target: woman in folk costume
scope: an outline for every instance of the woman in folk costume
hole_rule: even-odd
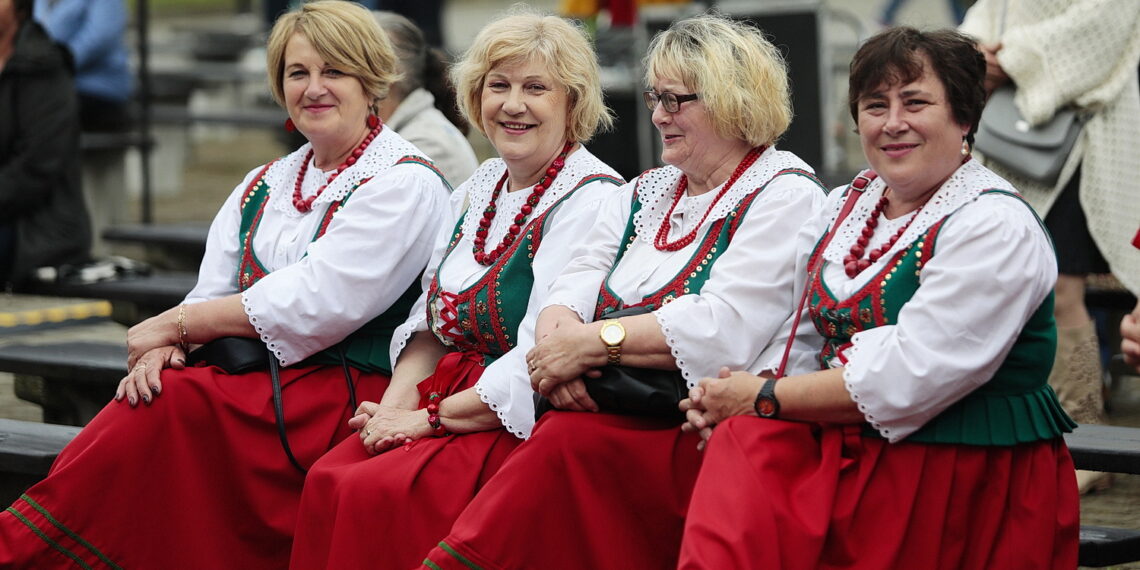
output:
[[[1140,3],[1133,0],[977,0],[959,29],[978,38],[987,60],[987,90],[1010,84],[1016,85],[1015,104],[1025,120],[1035,126],[1047,123],[1058,111],[1073,106],[1088,118],[1057,182],[1048,184],[1019,175],[1013,170],[982,155],[984,164],[1015,185],[1042,218],[1056,245],[1060,275],[1055,288],[1058,347],[1050,382],[1067,412],[1079,423],[1101,423],[1105,421],[1103,372],[1096,328],[1084,300],[1087,274],[1113,273],[1132,293],[1140,293],[1140,251],[1130,245],[1140,214],[1140,178],[1135,174],[1140,165],[1140,91],[1137,70],[1140,60]],[[1080,492],[1108,487],[1108,473],[1080,470],[1077,475]]]
[[[388,382],[390,338],[419,293],[418,280],[446,214],[448,189],[424,155],[374,118],[375,106],[394,77],[395,57],[369,12],[351,2],[312,2],[278,19],[267,46],[270,87],[296,127],[312,141],[291,154],[252,171],[227,199],[211,228],[198,282],[183,304],[132,327],[128,334],[130,372],[120,385],[115,398],[58,457],[49,475],[0,516],[0,566],[48,568],[80,566],[98,568],[277,568],[286,566],[303,482],[302,470],[352,431],[344,424],[353,412],[352,397],[379,398]],[[187,347],[225,336],[261,339],[278,362],[281,398],[274,398],[272,376],[263,370],[231,375],[214,366],[187,366]],[[283,426],[273,409],[282,402]],[[284,427],[288,456],[277,428]]]
[[[817,224],[804,225],[819,240],[809,259],[806,304],[823,343],[817,372],[773,380],[738,371],[704,379],[685,402],[690,429],[710,436],[686,523],[681,568],[764,566],[789,569],[844,568],[1075,568],[1079,532],[1078,499],[1072,461],[1061,435],[1074,427],[1046,382],[1056,343],[1051,301],[1057,262],[1041,222],[1009,183],[970,158],[969,149],[984,103],[984,61],[970,37],[951,30],[925,32],[896,27],[869,39],[850,64],[849,105],[871,170],[833,193]]]
[[[588,391],[595,369],[609,363],[677,371],[678,382],[694,382],[725,364],[755,371],[777,368],[791,326],[796,276],[805,274],[794,241],[800,226],[822,206],[826,194],[808,166],[797,157],[772,146],[791,121],[786,69],[778,52],[758,29],[716,15],[679,21],[653,39],[648,56],[645,99],[662,138],[664,167],[647,171],[608,201],[578,256],[556,280],[536,327],[537,346],[528,353],[532,385],[558,409],[544,413],[529,439],[518,447],[472,502],[424,564],[431,568],[459,568],[466,564],[491,568],[663,568],[675,566],[688,496],[700,462],[696,435],[682,433],[674,400],[674,419],[630,415],[615,409],[600,409]],[[646,314],[606,319],[615,309],[644,306]]]
[[[612,121],[603,101],[597,61],[584,32],[561,18],[523,10],[486,25],[454,72],[465,116],[485,134],[502,158],[487,161],[452,196],[452,216],[438,241],[423,282],[425,293],[392,340],[392,359],[396,363],[391,386],[379,403],[365,402],[349,425],[362,429],[319,461],[307,477],[291,563],[293,568],[410,568],[418,563],[507,456],[529,433],[535,412],[524,354],[533,346],[535,318],[553,279],[561,272],[581,238],[595,222],[603,202],[622,182],[615,172],[581,146],[600,127]]]

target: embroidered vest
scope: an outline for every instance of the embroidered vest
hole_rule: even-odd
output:
[[[349,364],[358,369],[391,375],[389,348],[392,332],[403,322],[421,291],[417,281],[411,285],[386,311],[362,326],[339,343],[303,360],[298,366],[341,364],[341,349]],[[257,257],[252,244],[270,197],[269,187],[263,179],[272,162],[262,169],[247,188],[241,200],[241,224],[239,234],[240,241],[237,280],[239,290],[245,291],[269,273]],[[341,199],[329,203],[311,240],[315,241],[324,235],[335,214],[347,203],[356,189],[372,178],[360,179]],[[400,158],[395,164],[410,163],[419,164],[429,168],[438,175],[438,171],[430,164],[415,156]]]
[[[1053,296],[1051,292],[1025,324],[1008,355],[991,380],[951,406],[906,439],[913,442],[982,445],[1007,445],[1055,438],[1077,426],[1063,411],[1047,381],[1056,349],[1056,331],[1053,315]],[[863,287],[846,299],[837,299],[821,278],[824,262],[818,241],[809,266],[809,311],[816,328],[826,341],[819,357],[822,367],[850,343],[854,333],[880,326],[895,324],[900,310],[919,288],[922,266],[934,256],[937,234],[953,212],[934,224],[908,247],[896,253],[881,271]],[[1024,202],[1018,195],[1002,190],[986,190],[982,194],[1005,194]],[[863,435],[880,438],[877,431],[867,425]]]
[[[430,284],[427,300],[427,316],[429,327],[442,343],[462,351],[474,351],[484,355],[484,365],[488,365],[514,347],[517,341],[515,335],[526,313],[534,281],[532,262],[535,253],[540,247],[550,215],[581,187],[596,181],[603,181],[618,185],[622,183],[619,179],[603,174],[594,174],[582,178],[576,186],[526,225],[519,237],[474,284],[457,293],[442,291],[439,284],[439,271],[463,237],[462,228],[465,216],[458,221],[444,257]]]
[[[603,280],[595,312],[595,320],[602,319],[612,312],[633,306],[644,306],[653,311],[685,294],[698,294],[709,277],[712,265],[728,247],[736,231],[755,199],[774,180],[782,174],[793,174],[815,179],[810,172],[797,169],[786,169],[777,173],[762,186],[742,197],[734,208],[724,217],[713,223],[701,239],[694,254],[677,274],[659,289],[645,296],[637,302],[628,305],[613,292],[609,285],[609,277],[637,238],[634,216],[641,208],[636,186],[633,193],[631,213],[616,257],[611,268],[610,274]]]

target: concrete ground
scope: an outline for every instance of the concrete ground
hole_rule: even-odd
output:
[[[154,217],[157,222],[200,221],[210,220],[222,201],[251,168],[287,151],[276,132],[265,129],[242,129],[198,126],[188,129],[161,131],[158,144],[181,149],[175,160],[168,156],[156,158],[155,177],[160,179],[161,192],[155,196]],[[1112,489],[1082,498],[1082,522],[1140,529],[1140,476],[1118,476]],[[0,344],[47,342],[66,340],[125,341],[126,327],[106,321],[52,328],[0,328]],[[484,22],[510,4],[506,1],[486,0],[451,1],[443,18],[450,51],[460,51]],[[1140,426],[1140,378],[1126,377],[1111,388],[1111,423]],[[944,0],[912,0],[902,10],[899,21],[927,27],[948,25],[951,19]],[[0,324],[5,314],[19,314],[87,302],[82,300],[0,294]],[[40,407],[14,398],[11,374],[0,374],[0,417],[38,421],[40,417]],[[880,0],[831,0],[822,4],[854,19],[866,34],[874,30]],[[209,105],[248,99],[252,96],[223,86],[201,96],[196,104]],[[844,54],[843,43],[854,43],[851,23],[841,18],[828,24],[829,36],[836,38],[835,53]],[[155,23],[155,36],[161,38],[178,26],[210,25],[219,18],[181,19]],[[850,147],[851,141],[844,138],[846,114],[841,105],[842,94],[835,93],[837,146]],[[128,220],[138,220],[139,204],[137,196],[129,196],[124,216]],[[482,139],[472,139],[484,157],[491,153]],[[139,249],[111,249],[135,257],[143,255]],[[547,8],[556,8],[557,2],[550,0],[534,3]],[[1140,563],[1117,568],[1140,570]],[[857,156],[858,148],[846,148],[852,156]]]

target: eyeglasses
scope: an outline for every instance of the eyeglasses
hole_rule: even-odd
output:
[[[659,101],[662,104],[665,110],[670,113],[675,113],[679,111],[681,103],[698,99],[698,94],[676,94],[669,92],[659,94],[651,90],[643,92],[644,101],[649,111],[654,111]]]

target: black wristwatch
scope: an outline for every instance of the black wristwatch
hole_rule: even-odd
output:
[[[758,416],[764,418],[777,418],[780,410],[780,405],[775,395],[774,390],[777,379],[768,379],[762,386],[758,393],[754,402],[754,409]]]

